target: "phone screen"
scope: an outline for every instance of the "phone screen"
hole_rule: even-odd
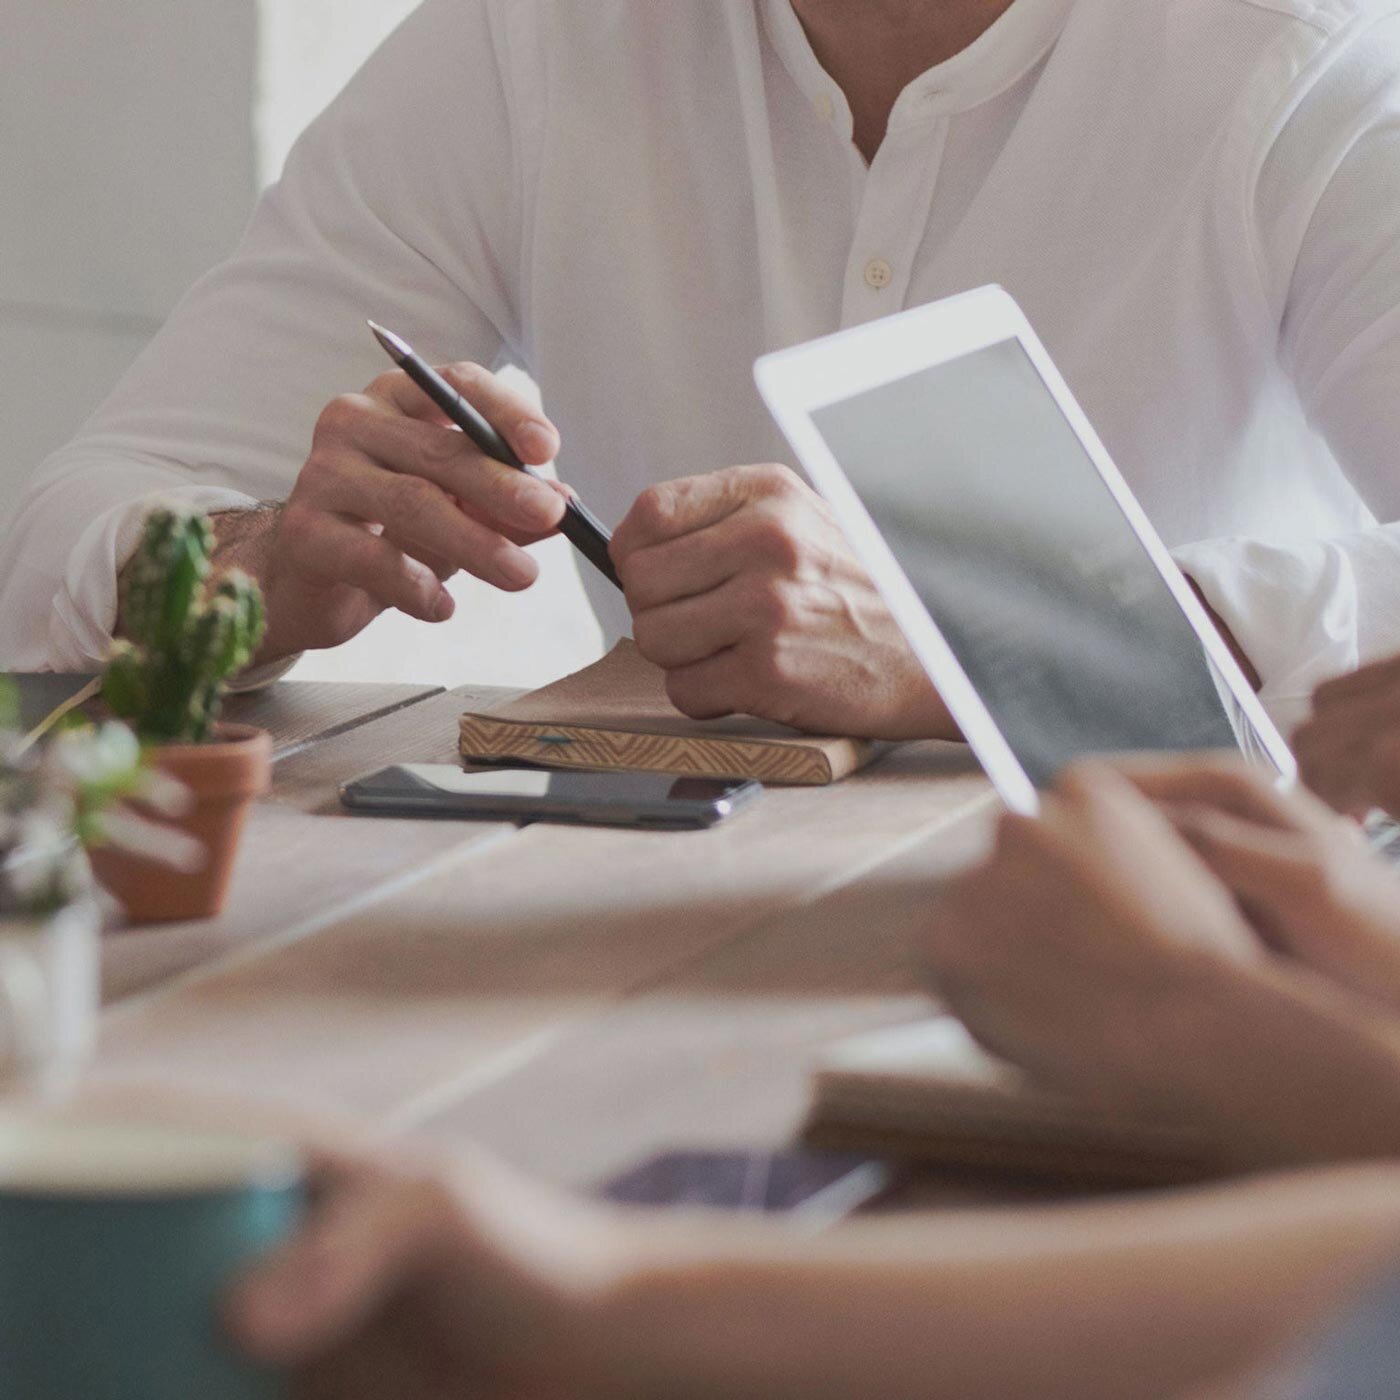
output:
[[[882,1196],[899,1180],[891,1163],[860,1155],[794,1148],[776,1152],[710,1151],[675,1151],[663,1153],[603,1183],[598,1191],[606,1199],[631,1206],[706,1207],[773,1213],[796,1213],[834,1221]]]

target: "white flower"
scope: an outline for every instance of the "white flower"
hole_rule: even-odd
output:
[[[98,727],[85,727],[64,732],[48,747],[47,757],[53,765],[77,784],[101,784],[131,772],[139,766],[141,756],[139,744],[134,734],[124,724],[109,721]]]
[[[207,858],[205,847],[199,840],[175,828],[146,820],[128,809],[119,807],[104,815],[104,828],[109,843],[129,853],[159,862],[184,873],[191,873],[202,868]]]
[[[177,817],[185,815],[193,808],[194,798],[186,785],[174,777],[157,769],[152,768],[143,773],[139,790],[140,799],[149,807],[162,816]]]

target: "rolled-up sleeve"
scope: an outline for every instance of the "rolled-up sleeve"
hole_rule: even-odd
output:
[[[1312,692],[1320,682],[1359,665],[1359,603],[1353,546],[1364,541],[1340,539],[1282,547],[1244,538],[1203,542],[1172,551],[1178,564],[1194,580],[1216,613],[1226,622],[1263,681],[1259,699],[1282,733],[1289,734],[1310,714]]]

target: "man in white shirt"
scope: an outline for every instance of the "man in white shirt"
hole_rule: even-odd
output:
[[[756,354],[993,280],[1020,300],[1157,526],[1263,679],[1265,701],[1290,725],[1317,679],[1400,647],[1400,526],[1400,434],[1400,0],[491,0],[427,0],[299,143],[233,259],[201,281],[79,438],[40,469],[0,549],[0,662],[11,667],[91,667],[116,627],[118,572],[151,500],[175,495],[218,514],[221,561],[252,567],[269,595],[268,663],[346,639],[386,606],[444,622],[452,606],[438,580],[462,568],[509,589],[527,585],[536,567],[518,546],[557,522],[559,497],[481,458],[381,362],[363,318],[385,321],[435,361],[520,362],[544,387],[546,421],[479,368],[454,373],[529,462],[552,457],[602,517],[619,521],[615,554],[631,606],[584,569],[606,631],[634,630],[689,712],[750,711],[814,727],[893,736],[943,731],[948,720],[816,497],[775,466],[785,453],[749,378]]]

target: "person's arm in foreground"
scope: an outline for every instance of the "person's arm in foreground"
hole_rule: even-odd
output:
[[[304,1394],[327,1400],[435,1400],[470,1395],[486,1400],[753,1397],[765,1400],[914,1400],[1073,1396],[1078,1400],[1172,1396],[1266,1354],[1386,1263],[1400,1245],[1400,1174],[1372,1168],[1262,1181],[1141,1200],[1045,1209],[856,1220],[814,1239],[761,1219],[624,1215],[563,1201],[491,1169],[448,1181],[404,1178],[370,1167],[341,1167],[301,1236],[242,1282],[228,1301],[226,1320],[238,1343],[261,1358],[298,1367]]]
[[[171,498],[216,514],[217,567],[241,565],[262,582],[269,615],[264,660],[343,641],[387,606],[431,622],[449,616],[453,602],[439,582],[461,568],[509,590],[527,586],[537,567],[518,544],[552,530],[564,507],[556,491],[482,458],[386,361],[364,323],[367,315],[382,318],[436,359],[470,356],[489,365],[519,344],[517,190],[508,102],[487,7],[461,0],[429,0],[373,58],[295,147],[282,180],[263,198],[238,253],[198,284],[80,435],[37,473],[0,543],[0,663],[15,669],[88,669],[104,659],[118,616],[117,576],[153,503]],[[458,366],[451,376],[532,464],[547,462],[559,446],[551,424],[479,369]]]
[[[938,990],[982,1042],[1048,1083],[1144,1113],[1172,1115],[1203,1129],[1244,1163],[1279,1163],[1400,1154],[1400,887],[1393,872],[1370,854],[1353,826],[1304,793],[1283,796],[1233,758],[1131,760],[1122,773],[1097,763],[1068,771],[1036,820],[1006,816],[991,860],[951,883],[930,920],[926,943]]]

